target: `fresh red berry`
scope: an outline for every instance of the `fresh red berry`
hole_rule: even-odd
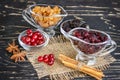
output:
[[[31,29],[27,29],[26,33],[27,31],[27,34],[32,33],[32,30]]]
[[[29,45],[31,45],[31,42],[26,43]]]
[[[30,42],[33,43],[35,42],[35,39],[33,38],[32,37]]]
[[[27,43],[31,41],[31,38],[30,37],[26,37],[25,39],[25,43]]]
[[[27,34],[27,36],[31,37],[33,34],[34,33],[31,33]]]
[[[32,36],[33,33],[31,29],[29,29],[26,31],[27,35],[28,36]]]
[[[54,63],[54,61],[51,61],[47,63],[48,65],[52,66]]]
[[[43,57],[44,59],[48,58],[48,55],[44,55]]]
[[[50,58],[54,58],[54,54],[49,54],[48,57]]]
[[[50,57],[52,58],[49,58],[49,62],[52,61],[54,62],[55,58],[54,60],[54,57]]]
[[[26,37],[24,36],[21,37],[22,42],[26,43],[25,42]]]
[[[36,36],[41,36],[41,33],[39,31],[35,31],[34,34],[38,35]]]
[[[35,34],[33,34],[32,37],[33,39],[37,39],[39,37]]]
[[[38,43],[34,42],[30,44],[33,46],[36,46],[37,44]]]
[[[49,60],[48,58],[44,58],[43,60],[46,64],[47,62],[48,64]]]
[[[38,57],[38,62],[42,62],[43,61],[43,57],[41,56]]]
[[[39,41],[38,45],[39,43],[39,45],[44,43],[44,40],[40,40],[42,41]]]
[[[45,38],[42,36],[38,36],[38,40],[43,40]]]

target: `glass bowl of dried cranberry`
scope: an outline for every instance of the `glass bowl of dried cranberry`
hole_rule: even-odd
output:
[[[49,41],[49,37],[45,32],[38,29],[28,29],[24,31],[19,34],[18,39],[19,44],[26,50],[29,51],[33,48],[39,48],[47,45]]]
[[[89,27],[85,21],[78,19],[70,19],[65,21],[61,24],[60,29],[61,33],[67,38],[69,37],[67,35],[70,30],[74,28],[80,27],[85,28],[89,28]]]
[[[112,40],[109,34],[108,34],[103,31],[91,29],[81,28],[75,28],[73,29],[68,32],[68,36],[71,42],[73,47],[78,53],[76,57],[77,60],[89,61],[87,63],[88,65],[92,65],[95,64],[96,60],[96,57],[101,56],[103,56],[115,50],[117,46],[115,41]]]

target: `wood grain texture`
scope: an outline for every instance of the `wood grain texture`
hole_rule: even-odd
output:
[[[27,7],[32,4],[38,3],[43,4],[55,4],[63,6],[67,11],[69,15],[64,20],[72,18],[75,18],[72,16],[77,16],[82,18],[89,24],[90,28],[101,30],[106,32],[111,35],[112,39],[116,41],[118,46],[118,48],[111,54],[118,60],[116,61],[110,65],[110,68],[104,71],[105,75],[106,75],[103,80],[119,80],[120,78],[120,0],[1,0],[0,3],[0,80],[38,80],[38,78],[35,71],[29,61],[28,61],[21,63],[15,63],[9,59],[11,55],[4,49],[7,47],[8,43],[12,41],[12,39],[17,39],[18,36],[20,32],[26,29],[31,28],[35,28],[32,26],[23,19],[21,14],[23,10]],[[75,78],[75,80],[80,80],[78,79],[85,80],[94,80],[94,79],[88,76],[84,78]],[[59,31],[59,27],[55,29],[56,30],[56,35],[62,34]],[[42,80],[49,80],[49,78],[48,76],[41,79]]]

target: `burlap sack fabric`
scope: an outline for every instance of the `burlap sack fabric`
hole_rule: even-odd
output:
[[[39,78],[49,75],[50,75],[50,78],[56,80],[69,80],[75,77],[84,77],[85,75],[85,74],[69,68],[64,66],[58,59],[58,54],[62,53],[63,54],[72,58],[75,59],[75,57],[77,53],[73,48],[69,40],[68,41],[65,37],[61,36],[59,36],[51,38],[49,43],[46,47],[40,48],[35,48],[28,52],[27,53],[27,57],[29,61],[30,61],[37,73]],[[108,68],[110,63],[114,62],[116,60],[110,55],[110,54],[103,57],[98,57],[97,60],[96,64],[91,67],[93,67],[97,68],[101,70],[104,70]],[[55,56],[55,61],[54,65],[50,66],[46,64],[42,63],[39,63],[37,60],[38,56],[46,54],[50,54],[48,53],[53,53]]]

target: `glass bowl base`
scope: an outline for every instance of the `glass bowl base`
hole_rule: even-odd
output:
[[[44,29],[42,30],[48,34],[50,38],[54,36],[55,35],[55,31],[52,29]]]
[[[79,60],[84,62],[88,65],[94,65],[96,62],[96,58],[95,57],[91,58],[87,58],[86,56],[83,56],[79,54],[76,55],[76,60],[78,60],[79,62]]]

